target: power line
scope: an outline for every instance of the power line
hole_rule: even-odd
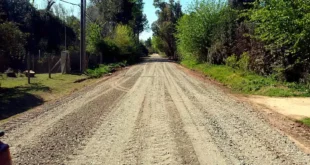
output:
[[[79,6],[81,5],[73,3],[63,0],[59,0],[62,2],[67,3],[73,5],[81,7]]]
[[[81,4],[76,4],[63,0],[59,0],[62,2],[70,4],[75,6],[79,6],[80,8],[81,13],[80,14],[80,47],[80,71],[83,73],[85,71],[86,65],[86,49],[85,40],[86,18],[86,0],[81,0]]]

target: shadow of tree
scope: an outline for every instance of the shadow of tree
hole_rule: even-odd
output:
[[[28,92],[33,91],[50,91],[49,87],[44,86],[39,84],[32,84],[29,86],[25,86],[10,88],[0,88],[0,120],[2,120],[23,112],[28,110],[31,108],[35,107],[44,103],[43,99]]]

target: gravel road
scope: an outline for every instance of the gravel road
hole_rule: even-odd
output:
[[[1,124],[0,128],[4,128],[7,132],[6,137],[2,140],[11,145],[11,150],[14,164],[60,164],[85,165],[96,164],[100,165],[127,164],[213,164],[257,164],[261,165],[270,164],[290,165],[295,164],[310,164],[310,156],[304,153],[287,137],[265,121],[260,113],[254,110],[246,104],[232,98],[216,86],[201,81],[179,69],[176,64],[156,55],[152,55],[143,62],[103,79],[98,83],[52,103],[48,103],[36,109],[20,115]]]

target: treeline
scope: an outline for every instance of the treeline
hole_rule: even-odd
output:
[[[169,38],[176,39],[176,51],[180,60],[192,60],[200,63],[225,64],[238,69],[244,70],[266,76],[271,76],[276,79],[282,81],[309,83],[310,79],[310,49],[309,45],[310,35],[310,1],[298,0],[229,0],[225,2],[218,0],[199,0],[193,2],[182,17],[176,21],[177,23],[161,30],[171,30],[169,35],[175,30],[174,35]],[[166,37],[162,37],[155,28],[155,36],[152,38],[154,47],[168,54],[163,47],[167,47],[167,43],[163,42]],[[165,10],[160,9],[157,13],[160,17]],[[159,7],[174,6],[168,3],[162,2],[166,4]],[[161,22],[161,16],[155,25]],[[163,17],[166,21],[169,18]],[[173,14],[168,15],[173,17]]]
[[[156,13],[157,17],[158,17],[157,21],[153,22],[152,26],[153,36],[151,42],[153,51],[164,54],[170,58],[172,58],[176,59],[177,57],[177,51],[175,32],[176,34],[176,26],[177,22],[182,16],[183,15],[181,6],[180,1],[175,2],[174,0],[169,0],[169,2],[168,2],[161,0],[154,0],[153,4],[157,10]]]
[[[73,15],[74,12],[65,8],[59,3],[56,4],[54,0],[44,0],[46,6],[42,9],[35,8],[35,0],[2,0],[0,3],[0,72],[8,68],[12,68],[15,70],[21,69],[26,69],[27,60],[27,55],[34,57],[39,56],[39,49],[43,60],[49,54],[56,56],[60,56],[60,52],[67,49],[71,52],[75,52],[74,55],[79,56],[80,32],[80,20]],[[86,39],[87,55],[87,63],[91,68],[101,63],[109,63],[121,61],[133,62],[138,60],[139,56],[147,54],[147,50],[143,44],[139,41],[139,34],[147,27],[148,23],[146,17],[143,13],[143,0],[112,0],[108,1],[102,0],[91,0],[87,7]]]
[[[41,50],[42,52],[58,54],[64,46],[64,28],[66,25],[67,31],[67,41],[68,45],[73,45],[77,39],[77,36],[71,27],[67,25],[58,17],[53,14],[51,8],[53,3],[49,2],[45,9],[38,10],[27,0],[2,0],[0,3],[0,63],[0,72],[9,67],[16,69],[26,69],[26,54],[34,55],[32,54],[38,55],[38,50]]]
[[[102,0],[91,0],[91,4],[88,8],[87,13],[89,20],[87,27],[87,31],[88,33],[86,37],[87,43],[87,51],[91,54],[95,55],[100,56],[103,63],[108,63],[122,61],[127,61],[128,63],[132,63],[138,60],[140,56],[144,56],[148,54],[148,52],[142,41],[139,41],[139,34],[148,27],[148,22],[146,17],[143,13],[143,8],[144,4],[142,0],[112,0],[108,1]]]

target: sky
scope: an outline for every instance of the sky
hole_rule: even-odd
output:
[[[153,0],[144,0],[145,5],[144,6],[144,12],[146,15],[149,23],[149,27],[151,27],[151,24],[158,19],[155,13],[156,10],[154,6],[153,5]],[[79,10],[80,10],[78,6],[74,6],[69,4],[64,3],[59,0],[55,0],[55,5],[61,4],[69,11],[77,17],[79,17]],[[149,30],[146,30],[140,34],[140,38],[141,40],[145,40],[153,35],[151,29],[147,29]],[[46,5],[46,0],[35,0],[35,5],[36,7],[41,9],[45,7]],[[180,0],[183,10],[185,10],[192,0]],[[65,0],[65,1],[77,4],[81,4],[80,3],[81,0]],[[86,1],[89,2],[89,0]]]

